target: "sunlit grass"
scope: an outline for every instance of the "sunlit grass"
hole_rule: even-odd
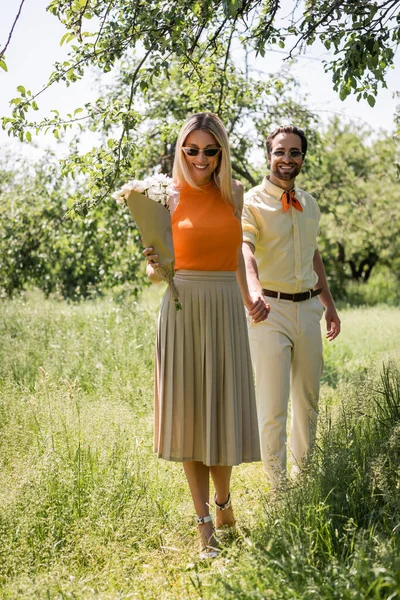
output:
[[[340,336],[332,343],[324,343],[324,357],[325,365],[322,381],[334,386],[340,380],[348,378],[352,375],[374,371],[379,373],[383,364],[393,358],[400,359],[400,308],[379,307],[367,308],[341,310],[340,315],[342,323],[342,330]],[[327,329],[323,318],[322,323],[322,330]]]
[[[338,477],[335,463],[346,465],[345,454],[357,442],[345,436],[327,437],[332,411],[338,423],[355,418],[343,416],[342,407],[348,404],[351,411],[372,403],[383,360],[399,359],[400,313],[395,309],[342,310],[343,332],[336,342],[325,347],[326,369],[322,392],[322,411],[319,444],[328,448],[328,455],[316,453],[315,465],[296,489],[272,501],[260,463],[235,468],[232,489],[239,536],[211,566],[197,562],[197,534],[193,522],[193,509],[181,466],[156,459],[152,450],[153,359],[156,321],[161,287],[146,291],[140,302],[115,303],[111,298],[73,305],[32,294],[1,306],[0,327],[0,598],[168,598],[358,598],[362,576],[350,570],[365,568],[366,587],[376,569],[386,569],[386,575],[393,578],[394,542],[385,529],[356,523],[353,536],[350,515],[341,529],[329,523],[329,483],[321,477],[333,455],[344,462],[331,462],[332,477]],[[394,510],[383,494],[391,492],[396,473],[387,466],[388,443],[395,457],[397,438],[394,429],[368,464],[382,489],[380,511]],[[337,492],[341,506],[360,506],[360,490],[366,493],[355,477]],[[328,590],[338,578],[337,590],[353,590],[353,595]],[[304,596],[307,577],[314,592]],[[282,518],[294,526],[285,529]],[[353,553],[348,544],[354,538]]]

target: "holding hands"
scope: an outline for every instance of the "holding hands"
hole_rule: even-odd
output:
[[[249,317],[252,319],[253,323],[258,323],[263,321],[267,319],[270,312],[270,305],[266,303],[262,294],[254,294],[256,293],[250,295],[252,303],[245,307],[247,308]]]

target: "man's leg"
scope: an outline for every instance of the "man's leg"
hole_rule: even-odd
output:
[[[286,472],[286,448],[287,438],[286,433],[291,361],[292,345],[290,338],[290,317],[286,312],[282,302],[275,301],[271,303],[271,313],[265,322],[258,324],[251,324],[249,328],[249,335],[253,366],[255,374],[257,409],[262,458],[265,470],[270,480],[277,484]]]
[[[297,305],[297,333],[294,343],[292,359],[291,384],[291,426],[290,447],[293,463],[292,476],[298,472],[314,443],[317,423],[320,380],[323,367],[322,342],[321,336],[320,321],[323,311],[322,305],[318,298],[313,299]]]

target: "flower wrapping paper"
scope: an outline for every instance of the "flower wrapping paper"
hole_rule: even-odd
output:
[[[162,182],[158,179],[150,179],[139,182],[134,181],[124,185],[121,189],[113,195],[114,199],[127,206],[142,236],[145,247],[153,247],[158,255],[158,262],[160,266],[155,270],[156,274],[168,283],[171,297],[177,310],[182,308],[179,298],[179,293],[174,282],[174,252],[172,232],[171,216],[167,206],[168,200],[168,193],[167,186],[171,180],[163,177]],[[146,182],[151,184],[146,186]]]

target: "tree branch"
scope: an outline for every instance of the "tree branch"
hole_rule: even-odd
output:
[[[102,20],[100,28],[93,47],[93,52],[96,52],[96,47],[100,38],[107,18],[112,6],[114,2],[114,0],[110,0],[110,1],[105,12],[103,20]]]
[[[20,16],[23,5],[25,1],[26,0],[21,0],[21,3],[17,14],[13,24],[7,41],[4,47],[0,52],[0,59],[3,57],[11,40],[16,24]]]
[[[235,32],[236,18],[235,19],[232,26],[231,33],[229,37],[228,43],[226,51],[221,82],[220,94],[219,96],[217,114],[220,114],[221,109],[222,105],[225,83],[227,79],[226,74],[226,70],[228,62],[230,51],[231,44],[234,32]]]
[[[293,57],[292,53],[298,46],[303,41],[307,39],[309,35],[315,32],[319,26],[329,19],[333,12],[346,2],[346,0],[336,0],[330,10],[319,19],[319,21],[312,26],[308,28],[306,32],[301,35],[295,44],[290,50],[288,56],[284,60],[292,59]]]
[[[238,174],[241,178],[246,179],[252,186],[256,186],[257,182],[247,169],[241,166],[236,162],[235,161],[233,155],[232,157],[232,170],[233,172]]]

